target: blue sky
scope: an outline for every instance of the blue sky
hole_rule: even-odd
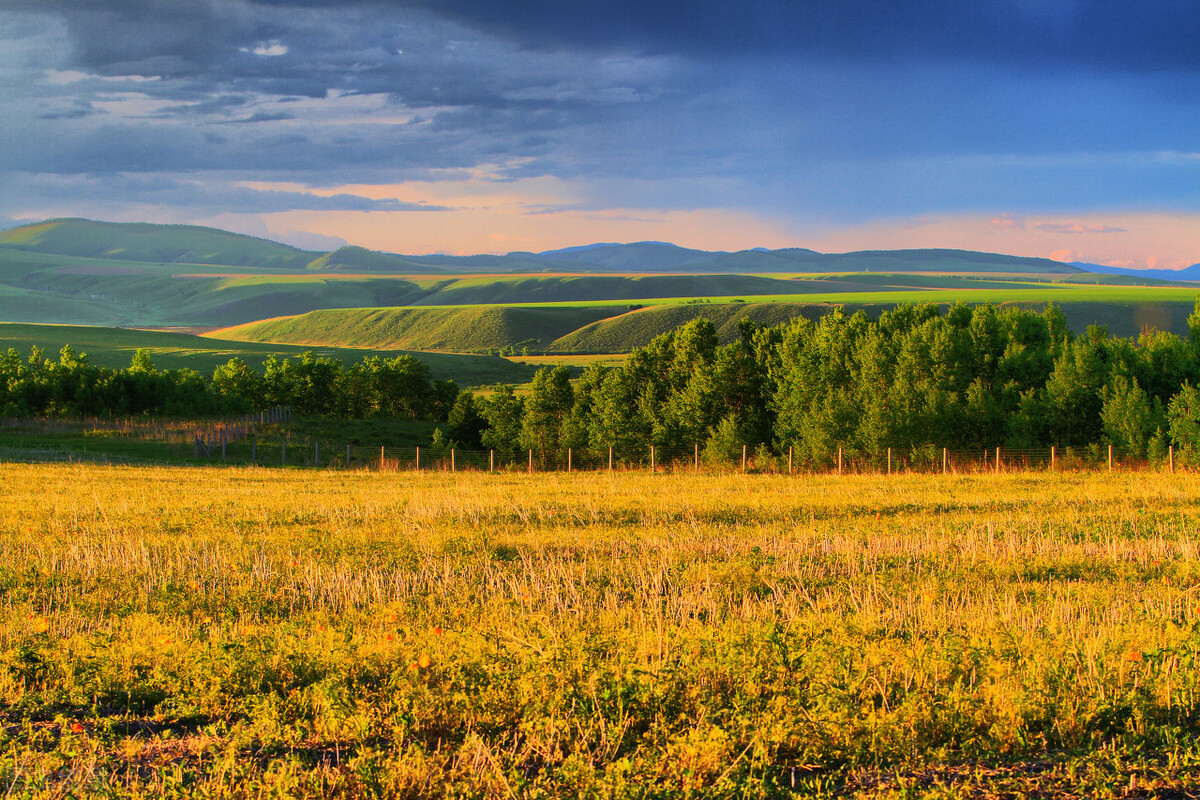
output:
[[[5,0],[0,14],[0,217],[12,220],[65,216],[210,224],[325,249],[344,241],[397,252],[501,252],[603,241],[664,240],[713,249],[798,245],[824,250],[928,246],[962,247],[1136,266],[1182,266],[1200,261],[1200,4],[1182,0],[916,0],[893,2],[798,0],[689,1],[387,0]]]

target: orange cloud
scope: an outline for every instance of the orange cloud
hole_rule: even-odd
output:
[[[993,216],[962,214],[945,215],[919,226],[913,226],[910,219],[883,220],[859,225],[811,229],[797,238],[804,246],[826,252],[868,249],[917,248],[951,248],[997,252],[1021,256],[1046,257],[1048,252],[1059,251],[1053,258],[1064,256],[1066,260],[1137,267],[1148,266],[1150,254],[1154,254],[1156,267],[1177,269],[1200,262],[1200,243],[1194,233],[1200,229],[1200,213],[1174,214],[1131,211],[1076,216],[1061,223],[1072,229],[1065,232],[1039,228],[1027,219],[1025,228],[992,225]],[[1099,234],[1126,231],[1120,235],[1083,236],[1074,226]]]
[[[1102,225],[1089,225],[1071,220],[1070,222],[1045,222],[1034,225],[1038,230],[1049,233],[1059,233],[1072,234],[1089,233],[1096,234],[1123,233],[1127,232],[1125,228]]]
[[[1023,219],[1016,218],[1006,215],[993,219],[988,222],[988,226],[994,229],[1003,230],[1025,230],[1025,224]]]
[[[1055,250],[1049,256],[1051,260],[1062,262],[1068,262],[1072,261],[1072,251],[1063,249],[1064,250]]]

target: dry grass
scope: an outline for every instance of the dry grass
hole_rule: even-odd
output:
[[[747,475],[353,473],[3,464],[0,513],[0,778],[17,794],[453,796],[935,796],[1184,796],[1197,789],[1200,611],[1195,476],[1151,473],[802,477]]]

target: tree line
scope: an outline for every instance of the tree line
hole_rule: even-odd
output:
[[[368,357],[347,367],[339,360],[307,353],[294,359],[269,356],[257,371],[239,357],[217,367],[210,380],[194,369],[157,370],[146,349],[136,351],[128,368],[116,369],[93,365],[86,356],[65,345],[55,361],[35,346],[25,359],[13,348],[0,357],[0,413],[7,417],[47,416],[52,417],[158,415],[182,417],[205,417],[240,414],[276,406],[290,406],[295,414],[349,418],[381,416],[444,421],[459,391],[453,382],[433,380],[426,364],[405,354],[391,359]]]
[[[714,461],[737,457],[746,445],[764,455],[792,452],[801,462],[829,462],[841,447],[849,457],[877,458],[889,448],[930,455],[943,449],[1024,448],[1109,444],[1151,458],[1173,444],[1182,456],[1200,457],[1200,303],[1188,322],[1188,337],[1152,331],[1135,338],[1115,337],[1099,326],[1075,336],[1054,304],[1041,311],[958,303],[944,312],[935,305],[901,305],[875,319],[836,310],[815,320],[798,318],[777,327],[759,327],[744,319],[738,340],[721,345],[712,322],[698,318],[631,352],[620,366],[591,365],[574,381],[565,366],[539,369],[526,393],[504,384],[485,394],[461,393],[452,381],[433,381],[427,365],[412,356],[370,357],[349,366],[329,357],[268,358],[257,370],[237,357],[216,368],[210,379],[191,369],[159,371],[141,349],[124,370],[98,367],[66,345],[55,362],[36,347],[25,359],[11,348],[0,359],[0,409],[4,416],[89,416],[155,414],[190,417],[241,413],[276,406],[290,406],[296,414],[347,418],[394,417],[441,422],[434,443],[495,450],[503,457],[534,449],[542,461],[563,462],[568,451],[599,457],[611,450],[640,459],[652,445],[665,452],[701,450]]]
[[[828,463],[842,447],[849,457],[880,458],[888,447],[932,457],[942,449],[1071,447],[1108,443],[1137,455],[1155,457],[1173,443],[1184,457],[1200,458],[1200,304],[1189,319],[1189,337],[1154,331],[1126,340],[1094,326],[1078,337],[1069,330],[1061,310],[1051,304],[1043,312],[958,303],[944,313],[935,305],[902,305],[873,320],[860,311],[848,316],[838,309],[814,321],[799,318],[778,327],[761,328],[743,320],[738,341],[721,345],[712,322],[695,319],[630,354],[620,367],[591,366],[573,384],[565,367],[541,369],[524,398],[505,385],[486,395],[460,394],[451,410],[447,435],[460,446],[493,448],[506,455],[532,448],[545,460],[562,461],[570,447],[578,454],[645,453],[649,447],[688,452],[698,445],[709,459],[727,460],[740,454],[744,444],[764,455],[792,452],[801,461]]]

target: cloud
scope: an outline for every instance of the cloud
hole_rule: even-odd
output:
[[[1125,228],[1102,225],[1090,225],[1078,222],[1044,222],[1035,224],[1036,229],[1047,233],[1066,234],[1094,234],[1127,233]]]
[[[670,0],[561,0],[552,4],[537,0],[420,0],[420,5],[454,14],[461,20],[535,46],[570,46],[718,55],[803,54],[829,58],[877,61],[899,60],[1018,64],[1022,66],[1147,71],[1174,69],[1195,73],[1200,67],[1194,43],[1200,38],[1200,6],[1168,0],[1152,0],[1135,6],[1107,0],[997,0],[993,2],[963,2],[959,0],[908,0],[903,3],[880,3],[875,0],[745,0],[735,3]]]
[[[90,102],[81,98],[77,98],[64,105],[60,104],[54,108],[39,115],[41,120],[55,120],[78,119],[103,113]]]
[[[272,41],[257,44],[252,48],[239,48],[241,52],[249,52],[259,56],[276,57],[284,55],[289,52],[289,48],[277,40],[270,40]]]
[[[8,206],[45,208],[44,216],[57,216],[64,207],[62,198],[70,197],[71,207],[85,207],[95,213],[116,208],[146,206],[186,208],[197,214],[234,213],[257,214],[293,211],[424,212],[450,211],[450,207],[427,203],[402,201],[392,198],[375,199],[346,193],[326,194],[275,189],[259,189],[216,181],[199,176],[180,177],[124,175],[97,177],[67,177],[39,174],[25,174],[15,178],[11,185],[17,197],[0,198],[0,210]]]
[[[1192,132],[1200,122],[1192,99],[1200,82],[1200,5],[1150,0],[1135,9],[1109,0],[918,0],[892,5],[869,0],[747,0],[739,2],[479,0],[7,0],[0,18],[0,182],[37,174],[34,194],[5,198],[10,211],[105,202],[89,185],[104,185],[111,203],[160,203],[201,214],[221,208],[407,212],[430,207],[352,197],[312,199],[319,187],[452,180],[472,174],[481,192],[505,193],[495,185],[551,178],[571,185],[560,204],[569,209],[653,219],[652,211],[732,209],[764,218],[828,224],[977,211],[976,233],[995,237],[1030,219],[1082,219],[1093,209],[1196,209],[1199,166]],[[547,224],[561,198],[506,197],[513,214],[544,208]],[[281,195],[236,190],[241,180],[293,184],[301,189]],[[136,187],[134,178],[167,180],[165,188]]]
[[[295,115],[285,112],[274,112],[258,111],[249,117],[230,120],[225,121],[225,124],[237,124],[250,123],[273,122],[295,119]]]
[[[991,219],[988,223],[988,227],[998,230],[1010,231],[1015,230],[1025,230],[1025,223],[1023,219],[1014,218],[1009,216],[1002,216],[1002,217]]]

